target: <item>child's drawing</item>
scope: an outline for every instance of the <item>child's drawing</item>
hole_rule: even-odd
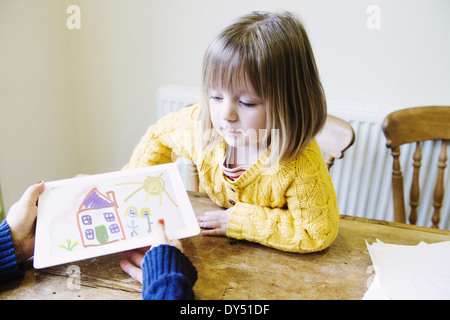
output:
[[[159,204],[162,205],[162,193],[165,192],[168,197],[176,207],[178,206],[170,196],[168,192],[166,191],[165,186],[165,181],[160,177],[164,174],[162,173],[157,177],[153,177],[149,176],[142,182],[134,182],[122,183],[116,184],[116,186],[123,185],[138,184],[143,185],[137,189],[124,200],[125,202],[129,199],[139,191],[143,189],[147,194],[145,200],[147,202],[150,195],[159,195]]]
[[[83,247],[102,245],[120,240],[126,239],[117,209],[117,205],[114,192],[112,191],[107,192],[107,196],[103,195],[95,188],[93,188],[82,202],[77,214],[77,220]]]
[[[174,164],[158,166],[103,174],[50,182],[46,182],[46,189],[39,199],[38,217],[36,229],[36,237],[34,265],[39,268],[131,249],[148,246],[154,220],[164,218],[168,237],[172,239],[189,236],[199,233],[199,228],[182,181]]]

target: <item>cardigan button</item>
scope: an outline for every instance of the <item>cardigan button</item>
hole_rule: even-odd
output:
[[[231,199],[230,199],[228,200],[230,204],[234,205],[237,203]]]

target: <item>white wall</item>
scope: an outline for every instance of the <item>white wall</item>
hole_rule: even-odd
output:
[[[79,172],[90,174],[120,169],[127,161],[133,148],[148,126],[156,120],[156,88],[166,84],[200,85],[200,72],[203,53],[213,36],[237,16],[255,10],[292,10],[301,14],[307,26],[328,98],[332,99],[404,106],[432,104],[450,104],[450,18],[450,0],[238,0],[218,1],[204,0],[0,0],[0,184],[7,209],[18,198],[26,186],[41,179],[50,180],[70,177]],[[81,30],[68,30],[66,7],[75,3],[81,8]],[[369,16],[365,9],[374,4],[380,8],[380,30],[369,30],[365,24]]]
[[[76,174],[80,169],[78,137],[74,119],[75,113],[72,86],[67,34],[65,28],[56,26],[65,25],[65,7],[60,0],[47,1],[45,6],[38,1],[0,0],[0,175],[1,191],[3,195],[5,210],[18,199],[27,186],[42,179],[51,180]]]

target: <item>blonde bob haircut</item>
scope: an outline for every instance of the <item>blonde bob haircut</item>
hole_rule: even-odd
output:
[[[289,161],[301,154],[307,147],[324,125],[327,114],[326,98],[320,80],[311,45],[304,27],[299,17],[292,13],[253,12],[240,18],[221,32],[210,44],[204,56],[202,76],[202,106],[200,115],[203,133],[207,133],[203,140],[203,150],[216,143],[219,134],[212,127],[209,111],[210,90],[225,89],[231,92],[240,74],[244,75],[245,80],[250,82],[266,107],[266,133],[263,140],[270,146],[270,154],[266,165],[270,167],[283,160]]]

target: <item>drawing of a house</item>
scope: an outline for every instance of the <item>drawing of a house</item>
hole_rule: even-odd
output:
[[[77,213],[77,218],[78,226],[83,245],[84,247],[104,245],[113,242],[126,239],[125,234],[117,209],[118,207],[113,190],[109,191],[106,196],[101,193],[94,187],[86,196],[82,202]]]

